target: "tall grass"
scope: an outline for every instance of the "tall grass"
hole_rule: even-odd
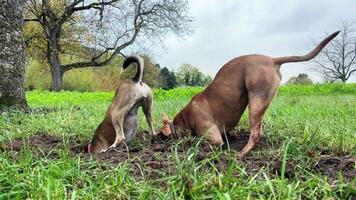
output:
[[[329,84],[325,85],[314,85],[315,88],[308,86],[282,86],[280,91],[274,100],[265,117],[265,134],[274,136],[270,138],[285,138],[297,136],[298,142],[307,146],[322,148],[332,148],[340,152],[350,151],[352,148],[356,148],[356,144],[348,142],[356,139],[354,132],[356,129],[356,108],[356,97],[355,92],[356,84]],[[17,116],[22,120],[31,124],[21,123],[15,132],[10,133],[11,135],[17,132],[26,131],[26,126],[36,125],[45,131],[59,133],[77,129],[79,135],[91,133],[95,127],[102,119],[108,106],[111,102],[115,92],[101,92],[96,93],[84,92],[69,92],[69,91],[54,93],[46,91],[32,91],[27,93],[27,99],[31,107],[42,107],[44,106],[59,109],[62,116],[57,120],[58,113],[54,112],[47,114],[48,119],[44,118],[38,119],[36,114],[25,117],[20,113],[8,113],[4,115]],[[191,97],[202,90],[202,88],[190,87],[185,87],[166,91],[161,89],[155,89],[154,94],[153,115],[156,129],[161,127],[160,121],[161,113],[165,112],[172,118],[189,102]],[[247,112],[245,112],[238,127],[242,129],[249,129],[248,118]],[[139,116],[141,130],[147,128],[144,117],[140,111]],[[77,126],[72,126],[68,121],[73,121]],[[331,91],[339,91],[335,93]],[[30,128],[30,132],[34,133]]]
[[[32,106],[53,106],[65,104],[70,104],[74,105],[85,103],[90,103],[106,101],[111,101],[114,95],[114,91],[108,92],[86,92],[64,91],[56,93],[46,91],[38,90],[27,92],[27,99]],[[356,83],[350,84],[344,84],[340,83],[338,84],[326,84],[304,85],[289,85],[280,87],[277,96],[289,96],[294,99],[300,96],[313,96],[328,95],[332,96],[343,95],[356,95]],[[174,89],[168,90],[164,90],[159,88],[154,90],[154,99],[158,101],[182,99],[189,99],[193,96],[200,92],[205,88],[201,87],[179,87]]]
[[[345,84],[343,83],[327,83],[329,84],[325,84],[303,85],[289,85],[281,86],[279,89],[279,95],[288,95],[292,96],[307,95],[344,95],[348,94],[351,95],[355,95],[356,93],[356,83]]]

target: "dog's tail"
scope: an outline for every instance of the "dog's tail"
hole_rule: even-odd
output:
[[[126,69],[131,63],[135,63],[137,67],[137,71],[136,74],[133,79],[136,83],[142,81],[143,76],[144,62],[143,58],[139,56],[130,56],[126,58],[123,64],[123,69]]]
[[[292,56],[273,58],[273,59],[276,65],[279,65],[290,62],[296,62],[307,61],[312,59],[317,56],[322,49],[335,37],[341,32],[339,31],[338,31],[334,33],[325,38],[322,42],[309,53],[305,55],[301,56]]]

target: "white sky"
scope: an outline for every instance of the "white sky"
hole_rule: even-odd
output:
[[[242,55],[255,53],[262,54],[274,57],[290,55],[301,55],[306,53],[311,50],[311,42],[321,40],[327,33],[331,33],[339,29],[343,20],[350,21],[356,21],[356,0],[243,0],[189,0],[190,14],[194,20],[192,25],[193,33],[183,39],[181,39],[174,35],[168,36],[165,41],[166,49],[158,48],[154,52],[154,60],[162,66],[165,66],[171,69],[176,69],[183,63],[189,63],[198,68],[203,72],[214,76],[224,63],[235,57]],[[305,63],[289,64],[283,65],[281,69],[283,78],[282,82],[286,82],[291,76],[295,76],[299,73],[308,73],[314,81],[319,81],[322,79],[310,68],[315,64],[311,62],[303,62]],[[355,74],[351,81],[356,82]]]

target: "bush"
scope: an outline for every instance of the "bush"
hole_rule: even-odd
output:
[[[111,66],[105,66],[107,67],[96,68],[92,68],[74,69],[69,71],[64,74],[64,90],[75,91],[89,91],[93,92],[98,91],[110,91],[115,90],[116,86],[120,83],[120,73],[121,71],[119,67]]]
[[[131,79],[136,74],[136,68],[132,66],[130,67],[122,73],[122,66],[123,58],[117,57],[110,65],[101,67],[90,67],[70,70],[64,73],[63,82],[63,90],[76,91],[82,91],[80,92],[88,91],[92,92],[99,91],[110,91],[115,90],[121,79]],[[52,80],[50,69],[46,61],[42,61],[31,58],[26,66],[25,83],[25,89],[30,90],[36,89],[37,90],[51,90]],[[160,68],[150,62],[152,61],[146,56],[142,56],[145,60],[144,76],[143,78],[145,82],[153,88],[161,85]],[[64,59],[67,63],[71,63],[71,58],[69,57]]]
[[[110,91],[114,90],[120,81],[122,61],[119,59],[112,64],[104,67],[96,68],[92,67],[79,69],[73,69],[68,71],[64,73],[63,82],[64,80],[64,90],[75,91],[82,91],[80,92],[89,91],[93,92],[98,91]],[[45,61],[38,60],[30,58],[29,61],[25,67],[25,90],[51,90],[52,80],[50,69],[48,65]]]
[[[301,73],[296,77],[291,77],[287,82],[287,84],[297,84],[306,85],[313,84],[312,80],[310,79],[306,73]]]
[[[24,82],[25,90],[31,90],[35,89],[40,90],[50,90],[51,86],[52,83],[50,70],[48,65],[46,62],[42,62],[38,60],[34,59],[29,59],[26,66],[25,67],[25,80]]]

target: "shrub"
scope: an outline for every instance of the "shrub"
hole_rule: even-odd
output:
[[[339,83],[330,83],[326,84],[305,85],[289,85],[281,86],[279,89],[279,95],[325,95],[344,94],[351,94],[355,95],[356,93],[356,83],[349,84]]]
[[[31,90],[35,89],[42,90],[49,90],[51,87],[51,83],[52,83],[50,70],[48,65],[46,62],[30,58],[27,63],[25,67],[25,78],[24,85],[26,90]]]
[[[306,73],[301,73],[296,77],[291,77],[287,82],[287,84],[297,84],[306,85],[313,84],[312,80],[310,79]]]

